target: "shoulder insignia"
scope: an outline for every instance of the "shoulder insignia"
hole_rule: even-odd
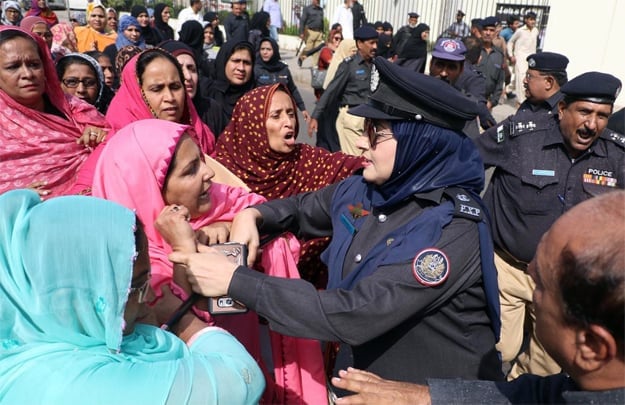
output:
[[[605,136],[606,134],[605,138],[617,144],[622,147],[625,147],[625,135],[620,134],[616,132],[609,130],[607,130]]]
[[[413,274],[416,280],[421,284],[430,287],[436,286],[442,284],[447,278],[449,274],[449,260],[445,254],[441,250],[434,248],[426,248],[417,253],[413,261],[412,268]]]
[[[352,59],[353,61],[353,57],[351,56],[346,57],[343,61],[343,62],[349,63]]]
[[[540,119],[536,120],[529,119],[516,121],[513,116],[508,123],[508,133],[510,137],[513,137],[537,131],[549,129],[550,123]]]
[[[452,187],[445,189],[444,194],[452,200],[454,204],[454,216],[472,220],[478,222],[482,221],[484,214],[481,206],[470,194],[461,188]]]

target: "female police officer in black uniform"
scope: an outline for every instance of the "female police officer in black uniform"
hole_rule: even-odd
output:
[[[472,142],[461,131],[465,121],[475,117],[478,107],[447,84],[437,79],[409,71],[377,57],[375,64],[379,73],[379,82],[368,103],[352,109],[350,113],[366,117],[366,131],[357,144],[366,160],[363,172],[321,190],[267,203],[244,210],[233,221],[230,240],[249,244],[252,261],[259,243],[259,234],[272,234],[287,231],[310,237],[332,236],[332,242],[322,257],[328,265],[330,273],[328,290],[318,291],[306,281],[271,277],[242,266],[236,267],[216,250],[190,255],[174,253],[170,258],[187,266],[187,273],[195,291],[207,296],[228,294],[246,305],[268,320],[271,328],[283,334],[346,343],[352,347],[354,366],[374,372],[385,378],[420,383],[432,377],[487,379],[501,379],[501,365],[494,347],[499,325],[496,277],[493,261],[492,245],[479,195],[484,183],[483,164]]]

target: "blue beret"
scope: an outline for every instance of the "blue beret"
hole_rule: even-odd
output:
[[[376,39],[378,38],[378,34],[377,32],[372,26],[368,25],[365,25],[355,30],[354,35],[354,39],[359,40],[365,40]]]
[[[410,18],[418,18],[420,15],[418,13],[414,12],[409,12],[408,14]]]
[[[379,74],[379,80],[367,103],[348,109],[350,114],[367,118],[389,120],[422,120],[441,127],[457,130],[462,130],[467,120],[471,120],[475,118],[478,112],[478,104],[465,96],[459,91],[447,83],[434,77],[418,73],[411,69],[405,68],[392,63],[382,57],[376,57],[374,63],[377,73],[372,72],[372,84]]]
[[[526,58],[529,68],[535,70],[547,72],[566,72],[566,70],[569,60],[566,56],[557,53],[549,52],[543,52],[541,53],[537,53],[530,55]]]
[[[572,100],[580,100],[589,101],[594,103],[607,104],[613,104],[620,92],[622,84],[619,79],[609,74],[598,72],[586,72],[569,81],[561,87],[560,91],[565,94],[565,99]]]
[[[455,39],[447,38],[440,38],[437,42],[431,53],[432,57],[435,57],[441,59],[456,61],[464,61],[467,49],[463,42]]]
[[[482,20],[482,25],[483,27],[490,26],[495,26],[499,25],[499,21],[496,17],[492,16],[488,17],[487,17]]]

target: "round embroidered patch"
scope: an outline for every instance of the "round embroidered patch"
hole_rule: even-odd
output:
[[[413,274],[418,282],[426,286],[436,286],[442,284],[447,278],[449,274],[449,261],[446,255],[438,249],[432,248],[427,248],[417,253],[413,261]]]

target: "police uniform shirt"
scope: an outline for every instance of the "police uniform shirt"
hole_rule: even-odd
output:
[[[323,10],[321,7],[317,7],[311,4],[311,5],[304,7],[303,13],[301,18],[300,27],[300,34],[303,34],[305,28],[316,31],[323,31],[324,24],[323,17]]]
[[[462,72],[453,86],[464,93],[471,96],[478,104],[480,108],[478,114],[480,123],[483,129],[488,128],[496,123],[496,121],[490,112],[487,107],[487,101],[485,96],[486,90],[486,84],[485,79],[481,72],[477,70],[473,65],[465,61]],[[475,137],[465,131],[472,139]],[[478,130],[476,135],[479,135],[479,128]]]
[[[564,95],[558,91],[547,99],[537,104],[532,103],[527,99],[520,105],[515,115],[522,113],[528,113],[527,118],[532,118],[532,115],[541,113],[549,115],[558,116],[558,103],[563,99]],[[521,117],[525,119],[525,116]]]
[[[238,17],[231,13],[225,18],[224,25],[227,37],[227,41],[246,41],[248,37],[249,31],[249,18],[246,13],[243,13]]]
[[[475,141],[486,166],[496,166],[495,171],[483,200],[491,213],[491,227],[496,249],[503,250],[503,256],[510,255],[519,262],[528,263],[533,257],[540,238],[560,215],[575,205],[594,196],[620,188],[625,188],[625,137],[606,129],[587,151],[574,160],[569,157],[556,118],[545,114],[526,120],[514,116],[487,131]]]
[[[277,83],[281,83],[286,86],[293,97],[299,110],[301,111],[305,111],[306,107],[302,97],[295,84],[288,65],[284,64],[280,70],[274,71],[269,71],[258,63],[254,65],[254,76],[256,83],[256,87],[267,85],[272,85]]]
[[[496,106],[499,102],[502,91],[504,79],[504,73],[502,67],[504,60],[504,56],[501,50],[497,46],[492,46],[489,54],[486,50],[482,48],[480,61],[476,68],[479,71],[484,75],[486,82],[486,91],[485,96],[490,101],[492,106]]]
[[[271,329],[284,334],[330,341],[342,341],[352,346],[354,366],[380,374],[385,378],[421,383],[428,377],[486,379],[500,379],[501,367],[494,347],[495,339],[486,310],[486,301],[482,283],[479,238],[476,221],[455,217],[444,229],[435,247],[445,253],[451,266],[448,280],[434,288],[418,283],[412,271],[412,261],[386,265],[362,279],[350,290],[340,289],[317,291],[313,285],[302,280],[274,278],[241,266],[237,269],[230,285],[229,293],[269,320]],[[287,228],[303,238],[332,235],[331,208],[336,183],[318,191],[266,203],[255,207],[262,213],[263,223],[259,230],[263,234],[270,234]],[[426,208],[442,201],[442,191],[420,195],[390,212],[372,212],[366,216],[365,223],[353,238],[342,268],[329,270],[347,274],[363,260],[372,246],[387,237],[388,233],[412,219]]]
[[[326,89],[318,102],[313,114],[313,118],[318,119],[321,117],[330,101],[336,99],[340,100],[340,106],[354,106],[366,103],[371,92],[371,85],[370,81],[372,64],[366,62],[358,52],[352,57],[347,58],[338,66],[335,76]]]

